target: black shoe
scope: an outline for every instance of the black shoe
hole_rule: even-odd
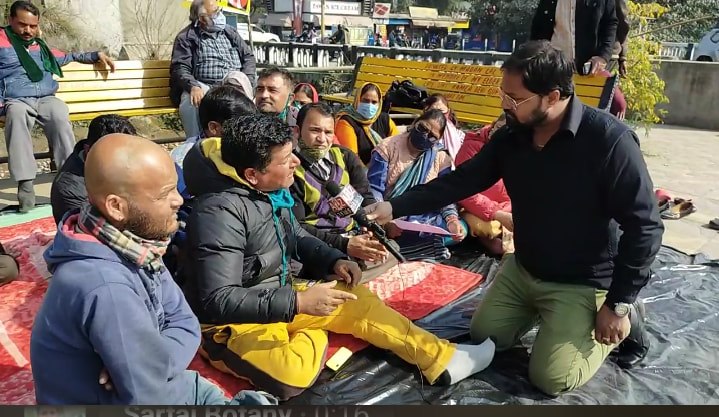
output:
[[[624,369],[630,369],[642,362],[646,356],[650,347],[650,343],[645,326],[645,317],[646,317],[644,305],[642,301],[638,299],[631,306],[629,316],[631,327],[630,333],[626,339],[622,341],[614,351],[613,356],[617,364]]]
[[[24,180],[18,182],[18,191],[17,195],[19,204],[19,213],[27,213],[34,208],[36,203],[33,180]]]

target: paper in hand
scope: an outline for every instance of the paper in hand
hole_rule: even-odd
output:
[[[440,227],[435,226],[426,224],[411,222],[403,220],[394,220],[395,225],[401,229],[407,231],[411,231],[427,233],[446,236],[453,236],[452,233]]]

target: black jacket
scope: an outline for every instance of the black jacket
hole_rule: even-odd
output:
[[[575,22],[575,63],[577,72],[581,72],[584,64],[594,56],[599,56],[610,62],[616,38],[618,22],[616,12],[616,0],[576,0],[577,4]],[[530,38],[534,40],[551,40],[554,32],[557,0],[540,0],[532,22]]]
[[[186,298],[202,323],[213,324],[290,322],[296,313],[296,293],[289,281],[282,287],[279,278],[281,271],[281,250],[272,218],[272,209],[267,196],[219,173],[214,163],[203,155],[199,142],[188,153],[183,164],[183,173],[189,192],[194,195],[193,209],[186,226],[186,242],[187,256],[181,260],[180,273],[183,279]],[[347,259],[346,255],[307,233],[291,215],[289,209],[282,209],[280,214],[283,240],[289,254],[301,262],[312,276],[320,280],[329,274],[338,259]]]
[[[69,211],[76,208],[80,208],[88,199],[85,183],[84,174],[84,163],[80,155],[83,150],[87,140],[82,140],[76,144],[73,152],[68,158],[55,177],[52,184],[50,197],[53,216],[56,223],[59,223],[64,215]]]
[[[628,39],[628,35],[630,30],[630,24],[627,0],[616,0],[616,11],[618,22],[616,37],[616,43],[618,47],[619,60],[626,60]]]
[[[312,225],[303,222],[310,208],[304,203],[305,190],[296,181],[290,189],[295,201],[295,205],[293,211],[295,216],[302,226],[307,232],[323,241],[333,247],[346,253],[349,239],[341,236],[342,230],[338,230],[334,232],[317,228]],[[362,207],[375,203],[376,201],[370,189],[367,177],[367,169],[356,154],[350,150],[340,146],[340,150],[349,176],[351,186],[364,197]]]
[[[358,154],[361,161],[365,164],[369,164],[374,147],[373,143],[361,125],[349,116],[344,116],[340,119],[347,121],[354,130],[357,140]],[[383,111],[371,127],[381,138],[387,138],[390,134],[391,125],[390,124],[391,119],[388,112]]]
[[[200,29],[192,23],[178,33],[174,42],[171,60],[170,73],[170,96],[175,106],[179,106],[180,99],[183,92],[189,92],[193,86],[199,85],[194,76],[194,68],[199,47]],[[242,65],[241,71],[247,75],[253,86],[255,86],[256,66],[256,61],[252,50],[235,29],[227,25],[223,32],[238,51]]]
[[[658,209],[650,175],[640,150],[636,133],[607,112],[586,106],[575,95],[559,130],[539,153],[533,148],[531,133],[504,126],[473,158],[457,167],[455,171],[422,185],[417,186],[390,201],[394,217],[425,213],[483,191],[502,178],[512,201],[514,228],[515,256],[526,270],[538,279],[559,283],[585,285],[608,290],[607,303],[625,302],[632,303],[651,277],[650,267],[660,247],[664,228]],[[617,222],[623,233],[618,239]]]

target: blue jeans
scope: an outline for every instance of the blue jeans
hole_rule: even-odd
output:
[[[212,382],[201,376],[197,372],[188,370],[187,372],[195,373],[195,405],[278,405],[277,399],[266,393],[257,391],[244,390],[239,392],[231,399],[225,396],[224,391]]]

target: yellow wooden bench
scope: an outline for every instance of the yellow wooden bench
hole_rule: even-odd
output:
[[[113,113],[129,117],[134,116],[174,113],[178,110],[172,105],[169,95],[169,73],[170,61],[115,61],[116,68],[114,73],[95,65],[72,63],[62,68],[64,77],[58,78],[59,88],[56,96],[66,102],[69,108],[71,121],[91,120],[99,115]]]
[[[501,100],[498,95],[502,75],[500,67],[397,60],[388,58],[362,57],[355,66],[353,86],[351,92],[340,94],[322,95],[322,100],[338,103],[352,103],[355,90],[368,81],[380,86],[384,93],[388,90],[393,81],[409,79],[417,86],[425,88],[430,93],[441,93],[446,96],[459,121],[480,124],[492,123],[502,112]],[[617,77],[591,76],[575,76],[575,92],[585,104],[602,109],[609,109]],[[390,112],[420,114],[421,110],[416,109],[392,107]]]

